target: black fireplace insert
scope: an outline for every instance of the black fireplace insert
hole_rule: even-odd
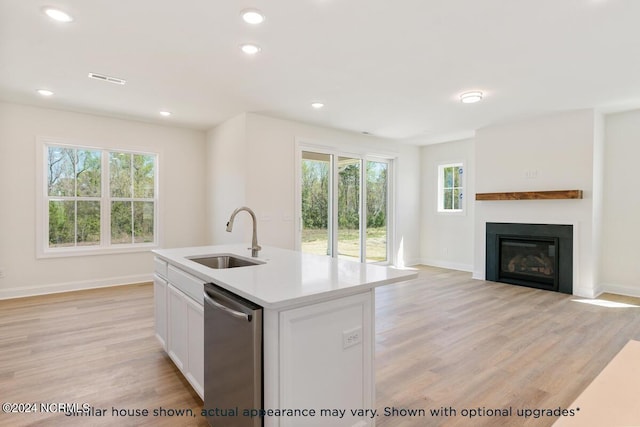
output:
[[[572,225],[506,223],[486,223],[486,279],[494,281],[572,294],[573,246],[573,229]]]

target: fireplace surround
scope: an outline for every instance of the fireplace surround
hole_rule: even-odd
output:
[[[486,223],[486,272],[485,276],[487,280],[518,285],[571,294],[573,293],[573,225],[514,223]]]

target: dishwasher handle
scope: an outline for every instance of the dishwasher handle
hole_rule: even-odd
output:
[[[236,318],[243,319],[247,321],[247,322],[251,322],[251,315],[246,313],[240,312],[232,309],[216,301],[208,295],[208,294],[205,290],[204,297],[206,302]]]

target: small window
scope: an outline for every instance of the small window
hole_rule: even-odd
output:
[[[438,212],[463,212],[463,204],[464,176],[463,174],[464,168],[462,163],[449,164],[439,165],[438,170]]]

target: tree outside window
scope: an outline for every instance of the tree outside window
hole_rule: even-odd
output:
[[[48,240],[50,248],[81,246],[92,246],[100,244],[101,194],[101,153],[97,150],[92,150],[50,146],[48,150],[48,172],[47,176],[48,186],[49,236]]]
[[[156,240],[155,226],[156,222],[156,154],[151,154],[111,151],[62,145],[46,144],[45,149],[47,226],[45,248],[55,250],[68,248],[100,249],[139,244],[154,244]]]
[[[462,163],[449,164],[439,165],[438,170],[438,212],[462,212],[463,210],[464,168]]]
[[[154,242],[154,200],[155,156],[142,154],[110,152],[109,156],[111,208],[111,244],[143,243]]]

